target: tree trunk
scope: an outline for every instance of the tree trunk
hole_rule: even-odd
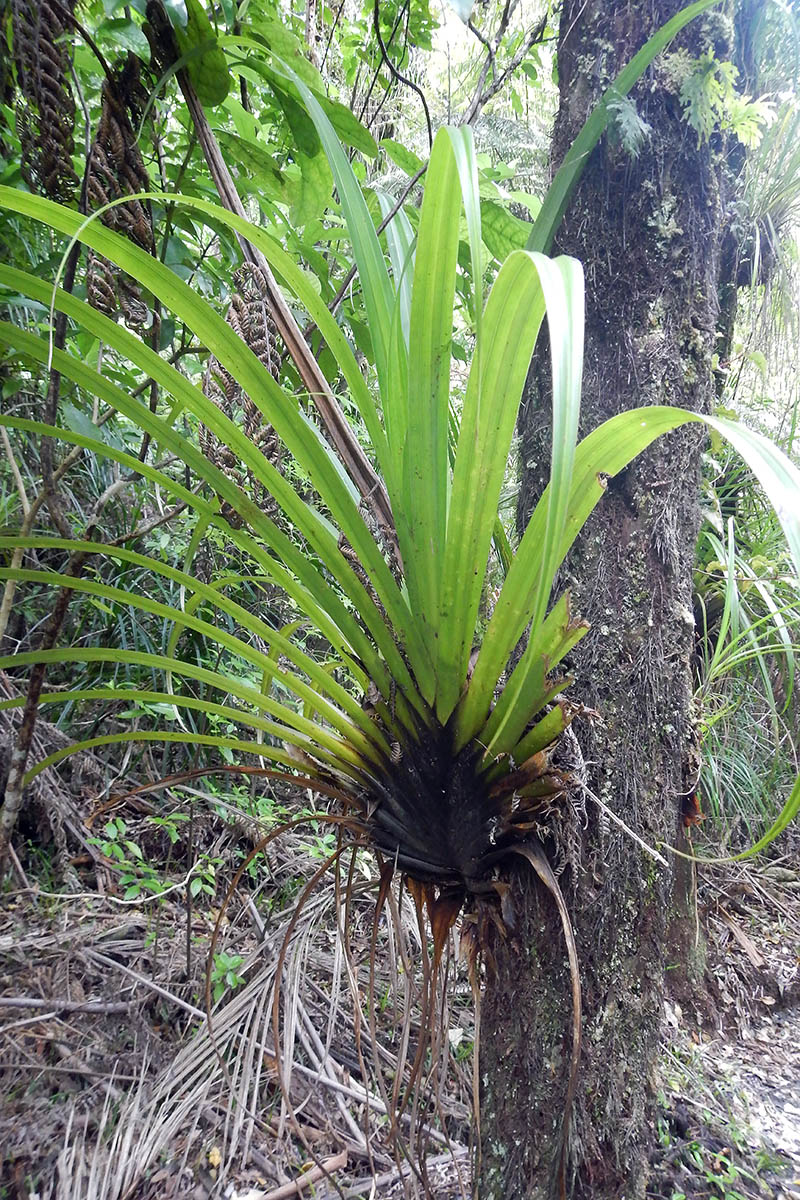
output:
[[[682,803],[696,780],[697,754],[691,715],[692,561],[697,530],[701,436],[693,429],[669,435],[615,479],[561,572],[560,589],[570,588],[574,611],[591,622],[591,631],[571,657],[572,695],[599,715],[576,722],[591,790],[652,846],[680,844]],[[582,260],[588,289],[582,436],[619,411],[654,402],[707,411],[714,395],[712,361],[718,312],[717,290],[724,222],[721,198],[722,145],[702,145],[683,117],[675,71],[661,58],[633,93],[639,115],[652,129],[637,159],[610,132],[591,156],[553,250]],[[566,1192],[577,1198],[638,1200],[644,1192],[666,961],[675,962],[675,922],[686,894],[686,871],[657,865],[589,799],[579,855],[560,876],[578,940],[583,988],[583,1052],[567,1153]],[[517,929],[493,948],[497,969],[488,976],[482,1023],[480,1200],[555,1196],[570,1047],[570,989],[560,924],[548,895],[522,870],[517,878]],[[566,0],[562,10],[558,53],[560,101],[552,155],[557,166],[601,92],[648,37],[680,7],[680,2]],[[519,521],[523,526],[545,481],[549,460],[549,385],[541,355],[532,368],[520,421],[522,469]],[[695,55],[709,48],[721,60],[730,56],[728,19],[715,14],[693,21],[679,42]]]

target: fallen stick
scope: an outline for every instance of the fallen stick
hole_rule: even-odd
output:
[[[95,962],[122,972],[156,993],[180,1007],[196,1018],[204,1022],[206,1018],[206,1012],[188,1003],[141,974],[126,966],[92,949],[88,949],[84,953],[86,957]]]
[[[356,1197],[360,1196],[371,1187],[382,1187],[400,1180],[410,1174],[413,1168],[406,1162],[392,1170],[377,1176],[366,1176],[355,1180],[344,1189],[344,1197]],[[467,1157],[467,1153],[465,1149],[462,1153],[443,1154],[433,1158],[426,1159],[426,1167],[429,1168],[448,1164]]]
[[[75,1001],[26,997],[0,997],[0,1007],[13,1008],[41,1008],[51,1010],[55,1013],[66,1012],[115,1013],[128,1012],[132,1006],[133,1002]]]
[[[263,1195],[262,1200],[287,1200],[291,1197],[299,1195],[304,1188],[337,1170],[347,1166],[348,1155],[346,1150],[339,1154],[326,1160],[321,1164],[313,1168],[296,1179]]]

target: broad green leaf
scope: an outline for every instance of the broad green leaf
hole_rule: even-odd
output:
[[[219,45],[201,0],[185,0],[188,18],[185,28],[177,21],[173,26],[176,41],[181,55],[187,58],[186,68],[200,102],[207,107],[218,105],[226,99],[230,85],[230,77],[226,58]]]
[[[421,158],[405,146],[391,138],[383,138],[380,142],[380,147],[384,150],[391,161],[404,172],[410,176],[417,174],[425,164]]]
[[[267,197],[279,203],[289,203],[290,197],[289,186],[284,174],[268,151],[258,143],[219,129],[216,136],[228,162],[239,164],[253,177],[258,180]]]
[[[96,35],[99,41],[109,40],[116,48],[129,51],[143,59],[149,58],[150,48],[146,37],[140,25],[132,19],[122,18],[114,18],[101,22],[96,31]]]
[[[514,251],[527,248],[531,229],[531,224],[516,217],[500,204],[487,200],[481,200],[481,225],[483,241],[492,255],[501,263]]]
[[[314,158],[320,153],[320,140],[313,122],[303,106],[291,95],[285,90],[274,87],[275,98],[282,110],[291,131],[293,142],[293,154],[298,158]]]
[[[262,57],[266,52],[277,56],[291,67],[296,74],[311,88],[324,93],[325,85],[321,75],[306,56],[307,48],[282,19],[263,11],[258,18],[257,37],[240,38],[234,37],[223,39],[223,44],[234,46],[248,43],[253,48],[257,48]]]
[[[182,29],[186,27],[188,20],[188,13],[186,4],[186,0],[161,0],[166,11],[171,24]]]
[[[326,156],[320,151],[313,158],[303,155],[299,156],[300,180],[299,187],[294,195],[290,212],[290,221],[297,227],[302,227],[321,216],[331,199],[333,188],[333,180]]]
[[[372,136],[366,128],[346,106],[330,99],[317,87],[301,78],[302,85],[312,94],[326,116],[337,136],[345,143],[368,157],[376,157],[378,149]],[[254,39],[238,35],[226,37],[220,40],[224,46],[243,51],[247,56],[246,65],[277,91],[282,91],[299,100],[301,96],[295,80],[283,74],[284,68],[292,73],[293,63],[287,62],[284,56],[276,57],[274,68],[263,61],[264,45]]]

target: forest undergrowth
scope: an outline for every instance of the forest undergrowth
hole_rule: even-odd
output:
[[[140,4],[1,1],[17,96],[0,115],[5,224],[2,487],[0,790],[0,1200],[281,1200],[285,1197],[469,1197],[490,1120],[479,1121],[480,992],[508,946],[524,962],[504,853],[527,859],[557,906],[570,955],[572,1075],[561,1035],[535,1043],[551,1073],[542,1113],[558,1112],[557,1183],[621,1129],[616,1170],[641,1132],[645,1088],[597,1097],[604,1046],[616,998],[591,985],[595,944],[579,963],[574,932],[592,889],[623,928],[617,893],[592,871],[614,818],[618,862],[641,882],[630,911],[667,910],[652,865],[681,828],[706,858],[764,846],[796,809],[798,706],[794,689],[800,555],[792,462],[780,467],[777,518],[750,469],[726,455],[720,433],[746,444],[758,428],[795,457],[796,371],[735,301],[744,289],[772,315],[776,340],[795,348],[794,326],[767,285],[781,239],[797,220],[796,102],[773,80],[774,105],[736,91],[723,40],[698,58],[652,58],[705,2],[674,16],[644,43],[599,102],[546,190],[559,34],[555,17],[484,5],[463,79],[441,96],[420,59],[443,53],[427,3],[341,8],[328,32],[312,0],[303,18],[272,2]],[[632,179],[639,159],[663,164],[653,122],[662,89],[683,150],[729,141],[733,258],[724,329],[690,328],[680,376],[714,383],[713,434],[703,455],[703,523],[689,595],[692,532],[686,532],[685,589],[672,626],[649,616],[623,650],[667,694],[660,643],[682,639],[680,725],[650,723],[680,769],[632,797],[588,788],[591,736],[564,762],[569,722],[585,735],[615,714],[550,674],[588,628],[562,595],[544,626],[550,583],[567,550],[555,502],[515,532],[520,394],[546,308],[553,367],[552,493],[576,527],[647,440],[653,413],[671,430],[676,408],[628,418],[630,455],[614,430],[578,452],[587,482],[571,484],[584,334],[582,267],[545,258],[593,144]],[[800,831],[788,827],[760,859],[690,872],[690,911],[668,948],[662,1053],[653,1092],[648,1200],[800,1198]],[[411,65],[452,127],[436,136],[420,85],[427,131],[409,125],[405,75]],[[647,939],[634,955],[614,939],[621,997],[647,995]],[[676,260],[682,230],[665,194],[646,222]],[[647,319],[647,342],[668,326],[660,297]],[[418,835],[438,803],[443,813],[420,859]],[[523,1095],[530,1141],[539,1137],[530,1085]],[[626,1051],[623,1000],[609,1042]],[[629,91],[648,69],[640,116]],[[688,287],[682,268],[667,277],[674,293]],[[438,860],[453,830],[459,854]],[[514,1092],[501,1062],[496,1091]]]
[[[421,1028],[408,958],[421,950],[410,896],[394,891],[400,921],[373,928],[375,867],[365,855],[355,860],[345,902],[343,878],[328,874],[312,888],[333,836],[320,826],[292,828],[265,848],[243,874],[224,912],[221,901],[245,856],[283,812],[289,798],[265,780],[209,776],[113,800],[96,800],[101,763],[84,754],[68,780],[51,768],[38,779],[14,872],[0,916],[2,1088],[0,1195],[9,1200],[211,1197],[270,1200],[289,1195],[401,1197],[411,1168],[398,1165],[375,1063],[391,1078],[402,1037],[410,1038],[412,1053],[401,1054],[407,1082]],[[652,1130],[650,1200],[800,1196],[800,977],[800,872],[796,869],[797,834],[789,831],[771,861],[701,868],[697,880],[697,925],[686,954],[670,964],[657,1107]],[[441,1040],[449,1065],[428,1112],[412,1105],[400,1118],[401,1130],[413,1131],[429,1194],[441,1199],[470,1194],[472,1065],[476,1011],[456,932],[448,948]],[[283,969],[281,1054],[276,1057],[270,991],[277,969]],[[150,885],[144,863],[168,864]],[[347,974],[357,979],[361,1002],[357,1015]],[[206,993],[214,1006],[209,1030]]]

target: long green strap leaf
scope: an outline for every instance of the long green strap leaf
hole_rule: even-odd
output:
[[[229,370],[271,424],[294,457],[303,464],[373,581],[397,635],[402,640],[421,687],[433,697],[432,664],[419,629],[406,604],[341,475],[301,417],[295,401],[284,392],[261,363],[224,320],[161,263],[96,221],[88,224],[70,210],[42,198],[0,186],[0,206],[41,221],[91,247],[143,282],[178,317],[186,321],[224,367]],[[227,422],[225,441],[260,478],[265,474],[265,459],[234,424]],[[379,643],[388,639],[367,590],[355,588],[362,593],[356,602]],[[289,514],[300,501],[267,470],[265,484]],[[318,535],[321,544],[317,549],[337,579],[342,573],[335,551]],[[122,344],[126,332],[109,320],[107,342],[116,348]],[[223,415],[218,411],[204,419],[211,429]],[[209,402],[195,400],[194,409],[204,409]],[[67,300],[59,297],[59,308],[66,308]],[[346,570],[352,587],[355,577]],[[140,344],[139,357],[147,349]],[[315,536],[303,530],[311,541]]]
[[[432,638],[439,636],[440,582],[446,534],[449,475],[448,454],[451,347],[461,204],[457,163],[448,130],[441,129],[434,140],[428,171],[418,234],[411,302],[407,392],[408,400],[408,422],[403,449],[403,507],[408,519],[411,545],[403,560],[412,559],[414,569],[406,571],[412,606],[421,614]]]
[[[203,745],[231,752],[245,753],[279,763],[292,769],[297,769],[297,763],[289,754],[259,742],[246,741],[218,735],[203,735],[193,732],[158,730],[138,730],[98,736],[73,743],[49,755],[25,773],[23,782],[25,786],[50,766],[55,765],[76,754],[102,746],[142,742],[194,745]],[[342,773],[351,775],[354,773],[332,763]],[[312,751],[318,757],[320,752]]]
[[[315,723],[275,703],[255,688],[243,684],[234,678],[185,661],[178,662],[163,655],[108,647],[61,647],[50,650],[27,651],[7,656],[0,656],[0,669],[37,663],[104,663],[109,662],[161,671],[169,671],[205,684],[210,687],[236,697],[259,711],[267,712],[286,720],[285,724],[276,723],[274,733],[283,740],[307,750],[310,742],[315,743],[314,756],[339,767],[348,763],[350,767],[368,771],[370,767],[352,748],[348,743],[337,738]]]
[[[552,684],[547,676],[589,630],[587,622],[572,621],[569,606],[569,599],[565,593],[559,600],[542,623],[532,632],[527,646],[482,731],[481,738],[486,746],[488,757],[510,752],[515,761],[520,761],[517,744],[530,720],[551,698]]]
[[[451,506],[452,518],[448,525],[439,642],[437,715],[444,722],[453,710],[464,683],[511,438],[529,363],[545,312],[549,321],[554,391],[553,506],[543,540],[543,562],[551,559],[560,533],[559,508],[562,514],[570,479],[580,397],[582,305],[581,274],[578,264],[568,259],[551,260],[521,251],[509,256],[497,276],[483,317],[480,352],[472,361],[457,447]],[[538,610],[544,609],[550,589],[542,578],[537,600]]]
[[[102,376],[63,351],[54,351],[53,360],[62,374],[107,401],[152,435],[155,441],[173,451],[235,509],[266,544],[272,547],[331,615],[338,612],[352,645],[361,644],[360,658],[367,664],[376,657],[352,618],[310,560],[292,542],[224,473],[212,465],[199,449],[175,431],[170,424],[150,412],[148,406],[128,396]],[[360,612],[384,656],[400,689],[415,703],[415,686],[391,635],[375,605],[339,550],[336,538],[261,455],[261,476],[268,467],[270,483],[336,578]],[[82,322],[110,345],[115,331],[121,336],[127,356],[140,359],[153,378],[182,398],[223,441],[228,436],[251,463],[260,452],[203,394],[141,342],[80,301],[59,290],[57,296],[59,307]],[[0,339],[45,364],[49,358],[49,348],[43,340],[12,325],[0,322]],[[0,266],[0,281],[14,281],[14,285],[37,298],[43,295],[49,299],[50,289],[32,276]],[[373,678],[380,685],[380,666],[375,662]]]
[[[39,536],[23,537],[0,537],[0,548],[46,548],[61,549],[68,553],[84,552],[94,554],[101,548],[103,556],[142,567],[149,573],[171,580],[230,616],[241,626],[266,642],[303,672],[321,692],[327,693],[350,719],[346,725],[336,725],[340,719],[337,710],[322,702],[320,710],[345,736],[351,721],[360,726],[363,733],[387,754],[391,747],[355,699],[310,657],[270,626],[213,587],[156,559],[125,548],[105,547],[98,543]],[[20,570],[11,575],[9,569],[0,569],[0,577],[13,577],[30,582],[74,587],[78,590],[97,595],[112,602],[126,603],[205,634],[263,670],[265,655],[241,640],[205,621],[198,621],[194,615],[144,596],[94,581],[61,576],[54,572]],[[295,674],[275,665],[269,669],[302,701],[318,700],[317,693]]]
[[[563,531],[555,557],[554,570],[560,565],[594,507],[605,494],[605,480],[624,468],[659,435],[689,423],[703,423],[715,429],[732,444],[758,478],[780,520],[796,570],[800,573],[800,514],[796,499],[800,492],[800,472],[780,450],[761,435],[723,418],[706,416],[664,406],[647,406],[614,416],[588,435],[577,448]],[[547,488],[529,521],[486,633],[469,689],[458,709],[456,743],[459,748],[481,733],[496,683],[530,618],[542,564],[541,548],[546,524],[549,499]]]
[[[83,594],[96,596],[111,603],[125,604],[140,611],[151,613],[168,621],[182,616],[185,626],[223,646],[238,657],[263,671],[270,666],[267,656],[219,626],[190,615],[145,595],[130,592],[84,577],[65,576],[59,573],[29,569],[0,568],[0,579],[13,579],[45,586],[67,588]],[[380,756],[361,731],[357,731],[350,721],[345,721],[341,713],[295,675],[291,680],[291,688],[303,701],[313,703],[320,714],[360,755],[377,763],[381,761]],[[310,725],[289,706],[265,696],[263,708],[281,721],[323,741],[328,736],[323,726]],[[164,663],[180,665],[181,661],[164,655]],[[220,679],[227,678],[217,672]],[[289,673],[285,673],[287,686]]]
[[[580,405],[583,349],[583,272],[576,260],[564,256],[552,261],[543,255],[521,252],[508,261],[530,262],[541,291],[548,322],[551,364],[553,427],[551,458],[551,481],[540,506],[542,519],[536,545],[537,559],[527,580],[525,619],[535,630],[544,618],[554,575],[559,562],[558,546],[565,525],[572,475]],[[465,702],[473,711],[487,712],[495,691],[502,665],[493,679],[476,670]],[[480,570],[484,572],[488,545],[487,529],[482,530]],[[514,597],[511,567],[502,591],[498,607],[504,597]],[[524,377],[514,379],[514,403],[518,407]],[[522,677],[518,673],[509,683],[512,693],[521,687]],[[534,285],[533,275],[528,275],[529,296]],[[524,344],[529,364],[532,346]],[[492,386],[492,374],[487,371],[486,386]],[[464,635],[471,637],[473,631],[465,629]],[[516,360],[517,372],[523,360]],[[500,479],[494,483],[499,491]]]
[[[732,857],[731,861],[739,861],[752,856],[767,848],[800,813],[800,777],[798,777],[788,798],[780,813],[773,824],[757,842],[746,850]]]
[[[400,208],[392,217],[384,231],[392,269],[401,330],[406,347],[410,344],[411,285],[413,277],[415,238],[414,232],[404,210]],[[374,189],[379,205],[382,218],[386,219],[395,207],[393,199],[381,190]]]
[[[335,623],[327,609],[333,609],[334,616],[341,606],[335,593],[328,589],[324,609],[303,585],[266,551],[263,545],[244,530],[232,528],[229,523],[217,515],[219,504],[210,502],[184,488],[177,480],[113,445],[61,427],[51,426],[44,423],[0,414],[0,426],[58,439],[68,444],[82,447],[102,457],[107,457],[156,484],[165,493],[187,504],[211,523],[263,569],[266,577],[271,579],[295,602],[327,639],[361,689],[367,691],[368,678],[362,664],[353,656],[353,652],[369,665],[369,670],[378,672],[376,683],[387,697],[390,691],[388,676],[372,645],[355,623],[349,630],[350,614],[342,607],[340,624]],[[92,385],[101,378],[83,365],[78,365],[90,376]],[[349,646],[342,637],[343,628],[354,638]],[[311,566],[301,555],[299,563]],[[111,400],[110,395],[100,392],[101,397]],[[74,364],[77,360],[70,359],[68,365]],[[398,697],[398,710],[402,703]]]
[[[73,689],[67,692],[43,693],[38,700],[40,705],[76,704],[86,701],[107,700],[129,704],[141,709],[143,715],[147,715],[147,705],[158,705],[181,708],[221,717],[226,720],[272,735],[281,736],[284,727],[256,715],[230,706],[211,702],[207,698],[131,688],[107,686],[101,687]],[[259,742],[265,749],[264,757],[294,765],[294,761],[288,753],[268,744]],[[318,748],[310,740],[303,740],[298,733],[293,743],[297,748],[310,755],[319,753]],[[25,703],[25,696],[20,696],[0,701],[0,711],[22,707]]]
[[[301,270],[279,243],[263,229],[207,200],[189,196],[174,196],[171,202],[182,207],[193,208],[242,235],[263,254],[278,278],[298,300],[317,326],[331,351],[348,386],[349,394],[365,424],[373,448],[382,471],[388,479],[390,471],[387,441],[376,406],[354,354],[344,334],[305,272]],[[157,194],[143,194],[154,200]]]
[[[176,480],[115,446],[72,431],[23,418],[0,416],[0,426],[55,438],[110,458],[156,484],[166,494],[171,494],[191,506],[260,566],[266,578],[272,580],[309,618],[339,656],[346,672],[365,693],[371,677],[387,699],[391,696],[390,680],[385,665],[375,653],[374,648],[336,596],[323,581],[325,607],[254,538],[243,529],[234,529],[222,518],[217,516],[218,502],[210,503],[186,489]],[[398,719],[408,733],[414,738],[417,724],[401,692],[395,698],[395,714],[389,721],[390,726]],[[302,574],[310,575],[312,587],[315,567],[293,548],[298,557],[297,566]],[[94,553],[120,557],[116,548],[90,543]],[[95,381],[101,378],[82,364],[77,364]],[[168,574],[172,570],[159,563],[154,568]],[[341,629],[347,630],[351,645],[343,640]],[[64,545],[60,539],[51,539],[47,544]],[[330,614],[339,615],[339,624],[334,623]],[[417,711],[423,718],[427,710],[421,709]],[[69,359],[69,367],[78,361]],[[17,539],[13,544],[23,544]]]
[[[285,65],[286,75],[297,88],[318,133],[332,170],[342,210],[346,220],[363,293],[374,351],[381,395],[384,402],[384,418],[388,436],[391,442],[392,413],[386,407],[391,391],[388,378],[389,344],[395,294],[380,244],[361,189],[330,121],[312,92],[289,67]]]

